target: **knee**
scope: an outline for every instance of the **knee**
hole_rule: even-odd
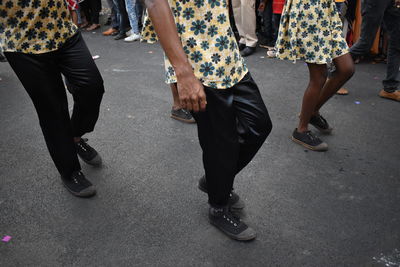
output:
[[[354,74],[355,72],[355,68],[354,64],[348,64],[344,66],[341,66],[341,68],[337,69],[339,75],[340,75],[346,79],[347,80],[351,78]]]

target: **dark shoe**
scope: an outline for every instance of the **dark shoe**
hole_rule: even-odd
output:
[[[302,133],[298,132],[296,127],[293,133],[292,138],[293,141],[311,150],[316,151],[324,151],[328,150],[328,145],[310,131],[307,131]]]
[[[111,32],[111,36],[115,36],[119,34],[119,31],[118,30],[112,33]]]
[[[127,36],[125,32],[121,33],[118,33],[114,38],[114,40],[120,40],[126,38]]]
[[[185,109],[181,109],[183,108],[175,110],[173,108],[171,111],[171,118],[184,122],[189,123],[195,123],[195,121],[190,112]]]
[[[239,50],[240,51],[241,51],[246,48],[246,45],[241,43],[240,42],[238,46]]]
[[[256,48],[255,47],[251,47],[245,46],[247,47],[243,49],[240,53],[243,57],[246,57],[251,55],[255,52]]]
[[[400,91],[388,92],[383,89],[382,89],[379,94],[380,97],[393,100],[398,101],[400,101]]]
[[[333,128],[331,128],[325,118],[324,118],[319,114],[311,117],[309,123],[319,130],[321,133],[325,134],[329,134],[332,132]]]
[[[219,208],[209,207],[209,222],[231,238],[240,241],[248,241],[252,240],[256,238],[256,232],[252,228],[248,227],[245,223],[241,222],[240,218],[233,215],[229,208]]]
[[[90,197],[95,195],[96,191],[95,187],[91,184],[91,182],[87,180],[81,171],[76,171],[70,176],[72,177],[66,178],[62,177],[62,181],[64,185],[74,196],[81,197]]]
[[[80,138],[82,139],[78,142],[74,144],[76,144],[77,153],[82,160],[86,163],[93,166],[100,166],[102,163],[102,159],[96,150],[93,148],[87,143],[88,139],[84,138]]]
[[[5,56],[0,52],[0,62],[7,62],[7,60]]]
[[[237,194],[232,190],[230,194],[230,197],[228,202],[228,206],[233,210],[240,210],[244,209],[245,205],[245,204],[240,198],[238,194]],[[209,192],[208,191],[207,188],[207,184],[205,176],[203,175],[199,180],[198,184],[198,188],[205,193]]]

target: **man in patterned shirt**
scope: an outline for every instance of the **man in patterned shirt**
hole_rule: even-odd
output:
[[[146,4],[151,21],[145,21],[143,35],[146,40],[155,41],[157,37],[153,31],[155,28],[166,55],[166,83],[177,83],[178,91],[182,106],[191,111],[197,123],[199,139],[203,152],[203,162],[206,175],[200,179],[199,188],[208,193],[210,206],[209,213],[210,223],[232,238],[238,240],[253,240],[256,236],[256,232],[231,213],[231,209],[240,209],[244,207],[237,194],[232,191],[235,176],[251,161],[271,131],[272,125],[266,108],[260,94],[257,86],[250,75],[239,52],[229,21],[227,4],[226,0],[197,0],[193,1],[177,0],[171,0],[169,6],[167,0],[146,0]]]
[[[87,163],[93,165],[101,165],[101,159],[97,152],[81,136],[93,130],[99,115],[99,108],[104,90],[102,78],[77,28],[70,20],[66,0],[0,0],[0,44],[8,61],[31,98],[36,109],[49,152],[61,176],[63,183],[70,192],[76,196],[83,197],[93,196],[96,192],[95,188],[85,177],[82,173],[77,154]],[[70,119],[66,93],[61,74],[65,76],[68,89],[72,94],[74,99],[74,109]]]

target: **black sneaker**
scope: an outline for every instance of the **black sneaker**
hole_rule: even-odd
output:
[[[240,210],[244,209],[245,205],[245,204],[240,198],[238,194],[237,194],[232,190],[230,194],[230,197],[228,202],[228,206],[233,210]],[[205,193],[209,192],[208,191],[207,188],[207,184],[205,176],[203,175],[199,180],[198,184],[198,188]]]
[[[219,208],[209,207],[209,222],[231,238],[240,241],[248,241],[252,240],[256,238],[256,233],[253,229],[249,227],[244,223],[229,210],[229,208]]]
[[[241,43],[240,42],[238,46],[239,50],[240,51],[241,51],[246,48],[246,45]]]
[[[95,195],[96,191],[95,187],[91,184],[91,182],[87,180],[81,171],[76,171],[70,176],[72,177],[66,178],[62,177],[62,181],[64,185],[74,196],[81,197],[90,197]]]
[[[311,150],[316,151],[324,151],[328,150],[328,145],[310,131],[307,131],[302,133],[298,132],[296,127],[293,133],[292,138],[293,141]]]
[[[125,32],[120,33],[122,32],[118,33],[119,34],[115,35],[114,40],[120,40],[126,38],[127,36]]]
[[[173,108],[171,111],[171,118],[184,122],[189,123],[195,123],[195,120],[190,112],[185,109],[181,109],[183,108],[175,110]]]
[[[96,150],[93,148],[87,143],[88,139],[84,138],[80,138],[82,139],[78,142],[74,144],[76,144],[77,153],[82,160],[86,163],[93,166],[100,166],[102,163],[102,159]]]
[[[251,55],[256,51],[256,47],[252,47],[246,46],[240,53],[242,57],[246,57]]]
[[[324,118],[319,114],[311,117],[309,123],[319,130],[321,133],[325,134],[329,134],[332,132],[333,128],[329,126],[329,125],[325,118]]]

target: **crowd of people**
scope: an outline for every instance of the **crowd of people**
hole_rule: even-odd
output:
[[[328,145],[308,129],[310,124],[324,134],[330,134],[333,128],[320,113],[321,108],[352,76],[355,70],[354,61],[369,51],[378,28],[383,21],[389,37],[387,68],[387,75],[379,96],[400,102],[399,81],[400,49],[400,0],[364,0],[362,29],[360,39],[349,49],[341,15],[344,1],[324,0],[265,0],[259,3],[247,0],[198,0],[194,1],[176,0],[145,0],[147,11],[142,20],[142,6],[134,0],[113,0],[108,2],[111,8],[110,27],[103,35],[115,35],[114,39],[130,42],[141,39],[148,42],[160,41],[166,56],[165,61],[166,82],[170,84],[174,100],[171,117],[188,122],[196,122],[203,156],[204,175],[199,179],[199,188],[208,194],[209,212],[209,222],[234,240],[253,240],[256,236],[255,231],[236,216],[233,211],[244,209],[244,201],[232,190],[235,177],[254,157],[271,132],[272,123],[258,87],[243,59],[255,52],[257,44],[268,49],[268,56],[291,61],[305,61],[309,70],[309,83],[305,91],[298,123],[292,134],[293,141],[313,151],[327,151]],[[100,27],[99,14],[101,7],[101,0],[85,0],[78,3],[73,0],[4,1],[0,0],[0,41],[6,58],[34,103],[49,152],[65,186],[73,195],[80,197],[89,197],[96,194],[96,189],[82,172],[78,156],[87,164],[98,166],[103,162],[100,155],[83,136],[93,130],[98,119],[104,88],[102,78],[78,29],[93,31]],[[70,117],[62,75],[69,92],[73,95],[74,107]],[[261,24],[257,22],[257,10],[261,17]]]

